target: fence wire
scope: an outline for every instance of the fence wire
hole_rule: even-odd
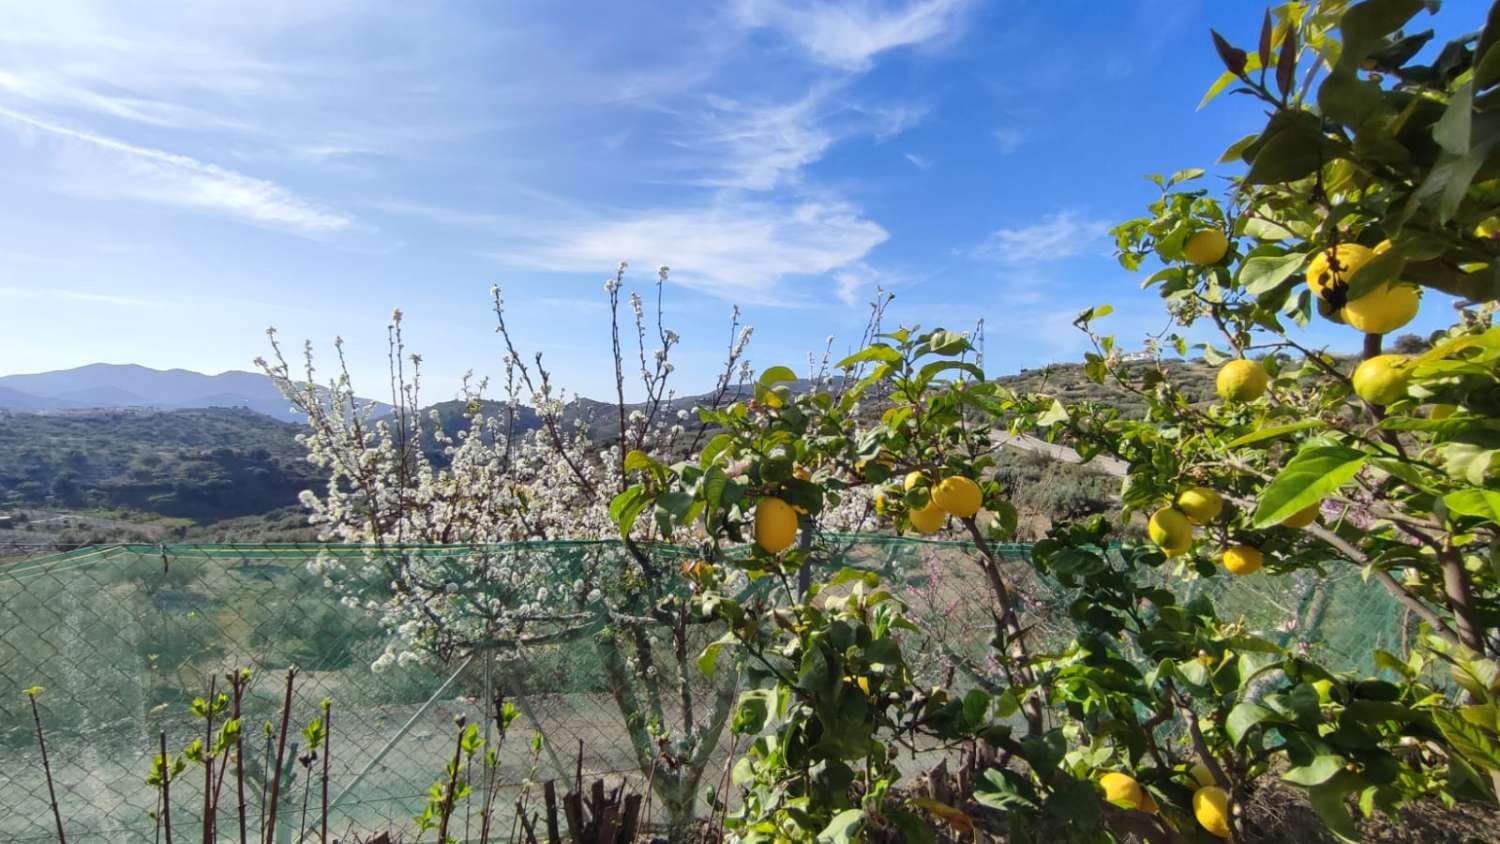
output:
[[[287,667],[300,667],[283,776],[279,842],[296,842],[304,789],[312,787],[315,814],[321,760],[310,771],[297,764],[298,728],[317,716],[324,697],[333,702],[330,772],[332,830],[365,835],[387,830],[414,840],[413,820],[453,752],[456,717],[484,723],[486,690],[503,690],[522,712],[501,752],[502,806],[528,781],[613,775],[642,780],[621,711],[600,660],[587,640],[534,649],[502,659],[487,654],[443,664],[373,670],[389,638],[369,612],[345,604],[308,565],[322,554],[365,555],[366,548],[319,545],[121,545],[70,549],[0,544],[0,698],[13,701],[0,707],[0,840],[19,843],[56,840],[31,715],[19,692],[35,685],[69,841],[154,842],[157,791],[145,781],[163,733],[173,754],[203,734],[203,721],[190,714],[192,700],[239,666],[256,672],[244,702],[248,814],[259,817],[272,752],[264,728],[279,715]],[[1175,584],[1178,592],[1211,594],[1225,619],[1243,618],[1248,627],[1342,669],[1367,671],[1372,646],[1400,652],[1407,623],[1400,606],[1347,565],[1338,576],[1210,578]],[[986,588],[966,544],[862,536],[829,538],[830,566],[853,564],[883,571],[922,622],[919,663],[939,682],[960,661],[984,671],[990,630]],[[1061,643],[1073,633],[1067,610],[1074,596],[1031,575],[1024,546],[1007,546],[1005,574],[1021,595],[1028,628],[1041,640]],[[190,770],[174,788],[172,812],[179,836],[198,836],[201,777]],[[515,546],[513,553],[552,555],[565,572],[580,543]],[[727,734],[703,784],[710,785],[728,755]],[[713,694],[706,682],[694,697],[701,712]],[[545,750],[535,758],[528,738],[542,734]],[[610,543],[592,543],[590,553],[609,553]]]

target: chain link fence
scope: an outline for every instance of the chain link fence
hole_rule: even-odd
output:
[[[20,843],[56,840],[31,715],[19,692],[37,685],[50,758],[70,841],[154,842],[156,791],[145,780],[163,733],[173,754],[204,733],[203,721],[190,713],[191,701],[241,665],[255,670],[244,704],[249,815],[258,817],[272,752],[263,725],[280,714],[286,669],[299,666],[289,745],[327,697],[333,702],[330,749],[331,829],[364,834],[385,830],[408,834],[453,750],[456,717],[483,724],[491,691],[502,691],[522,712],[501,752],[502,807],[530,780],[611,775],[642,779],[624,721],[597,655],[586,640],[536,648],[503,659],[486,653],[445,664],[371,669],[389,640],[370,613],[343,603],[308,566],[322,554],[365,554],[367,549],[318,545],[124,545],[70,549],[0,544],[0,698],[12,701],[0,707],[0,840]],[[1337,576],[1211,578],[1176,584],[1179,592],[1210,592],[1222,614],[1339,668],[1365,671],[1371,647],[1400,651],[1407,621],[1394,601],[1348,566]],[[831,566],[856,565],[881,571],[922,622],[925,636],[913,661],[939,681],[961,661],[983,668],[990,629],[986,589],[967,544],[861,536],[827,538]],[[1061,642],[1071,635],[1070,595],[1039,580],[1024,563],[1026,547],[1008,545],[1006,574],[1022,597],[1028,627],[1040,641]],[[281,842],[296,842],[304,789],[312,787],[315,811],[318,772],[295,763],[299,751],[289,746],[283,768]],[[181,797],[174,783],[173,822],[183,836],[196,833],[193,796]],[[518,546],[513,553],[557,555],[560,571],[580,544]],[[727,733],[704,784],[714,779],[728,758]],[[201,800],[201,776],[188,773],[180,788]],[[527,739],[535,732],[546,739],[538,756]],[[595,554],[617,544],[593,543]]]

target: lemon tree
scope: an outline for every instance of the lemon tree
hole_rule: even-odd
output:
[[[787,368],[766,370],[750,400],[704,414],[720,432],[690,462],[637,468],[627,515],[701,526],[703,565],[690,571],[695,611],[728,631],[699,656],[706,673],[733,659],[751,686],[735,706],[730,729],[746,743],[729,780],[738,801],[714,795],[730,835],[744,841],[934,840],[983,828],[1014,841],[1233,840],[1259,823],[1244,807],[1270,776],[1300,788],[1337,838],[1357,841],[1356,819],[1422,799],[1496,801],[1500,770],[1497,646],[1500,498],[1500,330],[1492,326],[1499,274],[1494,207],[1500,190],[1495,84],[1500,78],[1500,12],[1420,64],[1430,33],[1409,31],[1425,3],[1372,0],[1285,5],[1266,14],[1253,52],[1214,36],[1227,72],[1209,95],[1234,88],[1266,101],[1265,129],[1231,144],[1225,160],[1243,164],[1223,197],[1196,186],[1202,170],[1163,177],[1148,214],[1115,229],[1122,265],[1148,274],[1177,324],[1162,348],[1220,365],[1216,401],[1193,401],[1166,362],[1125,362],[1103,306],[1082,311],[1076,324],[1093,342],[1086,373],[1140,398],[1146,415],[1127,419],[1117,405],[1013,394],[986,380],[961,333],[912,327],[882,334],[844,361],[838,388],[793,395]],[[937,686],[921,682],[911,656],[924,631],[878,571],[843,569],[801,579],[836,552],[814,526],[825,511],[864,504],[884,531],[961,538],[989,606],[989,664],[953,660],[958,675]],[[1401,604],[1413,622],[1407,651],[1370,653],[1371,670],[1325,666],[1187,587],[1214,578],[1275,578],[1348,566]],[[1072,446],[1084,459],[1108,455],[1127,465],[1118,514],[1056,525],[1024,565],[1067,595],[1071,640],[1041,646],[1016,583],[1019,575],[994,549],[1015,532],[1016,512],[990,470],[1002,435],[1025,432]],[[907,751],[960,754],[970,775],[939,790],[912,787],[896,756]],[[1458,304],[1455,322],[1410,354],[1385,358],[1384,335],[1438,304]],[[1317,319],[1339,322],[1357,356],[1311,347],[1297,328]],[[742,576],[760,590],[728,589]]]

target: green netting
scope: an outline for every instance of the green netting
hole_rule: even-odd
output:
[[[152,841],[154,790],[143,781],[161,732],[175,749],[201,734],[202,724],[186,713],[193,697],[206,691],[210,677],[246,663],[257,668],[259,678],[247,697],[247,735],[261,742],[259,725],[279,710],[283,669],[294,663],[302,669],[293,723],[306,723],[324,696],[336,701],[332,765],[335,830],[406,832],[451,749],[454,717],[479,721],[486,688],[503,689],[524,714],[501,758],[508,789],[526,780],[530,763],[525,740],[535,729],[548,739],[539,777],[571,776],[579,749],[585,774],[638,774],[620,713],[594,650],[582,642],[528,650],[522,655],[375,673],[371,667],[388,638],[368,612],[345,605],[307,565],[322,554],[363,560],[372,548],[318,545],[120,545],[51,553],[0,545],[0,690],[44,686],[41,704],[70,841]],[[1325,579],[1308,571],[1287,577],[1207,578],[1172,584],[1180,595],[1210,594],[1221,613],[1342,669],[1366,671],[1372,647],[1401,651],[1407,622],[1399,605],[1347,564]],[[987,587],[972,562],[970,544],[860,535],[821,537],[829,566],[855,565],[881,571],[922,622],[913,662],[941,682],[956,663],[985,670],[990,629]],[[54,841],[29,712],[16,696],[0,715],[0,841]],[[1005,576],[1020,595],[1027,629],[1041,647],[1060,646],[1074,633],[1068,610],[1076,596],[1036,577],[1025,561],[1027,546],[1003,546]],[[624,549],[612,541],[495,546],[402,546],[373,549],[373,553],[439,555],[539,555],[567,582],[584,566],[608,565]],[[195,836],[192,793],[198,780],[188,777],[173,808],[179,835]],[[301,797],[302,771],[292,765],[283,794]],[[247,751],[253,778],[262,776],[264,753]],[[688,557],[690,548],[655,548],[657,558]]]

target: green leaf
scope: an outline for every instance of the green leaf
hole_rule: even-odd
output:
[[[715,676],[717,662],[721,649],[726,645],[737,645],[737,640],[732,632],[726,633],[717,640],[706,646],[697,659],[697,665],[705,677],[711,679]]]
[[[642,451],[638,450],[631,450],[625,457],[623,466],[626,471],[648,471],[659,468],[660,464]]]
[[[1260,528],[1275,525],[1303,509],[1319,501],[1353,478],[1369,457],[1366,453],[1346,447],[1313,442],[1303,447],[1276,476],[1261,494],[1254,517],[1253,527]]]
[[[855,836],[864,819],[863,809],[848,809],[837,814],[830,822],[817,836],[818,844],[845,844],[857,840]]]
[[[865,362],[876,361],[891,363],[899,362],[902,358],[900,351],[886,344],[874,344],[845,358],[837,363],[835,369],[846,369]]]
[[[1308,799],[1328,828],[1339,840],[1348,844],[1358,844],[1362,839],[1346,806],[1346,798],[1350,793],[1363,787],[1364,781],[1358,776],[1348,772],[1341,772],[1325,783],[1308,789]]]
[[[1343,769],[1347,762],[1343,756],[1329,754],[1316,756],[1309,764],[1292,768],[1283,775],[1283,779],[1303,786],[1314,786],[1323,784]]]
[[[1435,708],[1430,714],[1449,745],[1471,764],[1492,771],[1500,771],[1500,746],[1496,746],[1496,734],[1478,727],[1451,710]]]
[[[1447,152],[1457,155],[1464,155],[1468,153],[1472,137],[1473,91],[1472,83],[1465,83],[1453,94],[1448,105],[1443,114],[1434,125],[1432,131],[1433,139]]]
[[[1037,418],[1036,425],[1043,427],[1049,427],[1056,424],[1068,421],[1070,418],[1066,408],[1060,400],[1054,399],[1053,403],[1047,411]]]
[[[1316,418],[1308,418],[1297,422],[1268,428],[1263,428],[1241,436],[1224,445],[1227,450],[1250,444],[1280,437],[1290,433],[1316,428],[1325,427],[1326,423]]]
[[[638,517],[650,500],[643,487],[636,485],[628,488],[615,496],[609,506],[609,513],[611,518],[619,528],[622,536],[628,535]]]
[[[1258,704],[1250,702],[1241,702],[1231,710],[1225,722],[1226,733],[1236,746],[1240,744],[1251,729],[1260,723],[1270,720],[1279,720],[1279,716],[1271,710]]]
[[[1253,257],[1243,262],[1237,277],[1238,283],[1251,295],[1260,296],[1276,288],[1293,275],[1301,268],[1307,257],[1305,253],[1295,252],[1286,255]]]
[[[769,716],[772,690],[768,689],[758,689],[745,692],[738,702],[732,715],[731,730],[736,735],[756,735],[764,728]]]
[[[1444,495],[1443,501],[1450,511],[1457,514],[1480,517],[1492,523],[1500,524],[1500,491],[1485,489],[1466,489]]]
[[[975,364],[956,360],[945,360],[928,364],[919,371],[919,380],[925,384],[934,376],[943,371],[957,369],[968,373],[980,381],[984,379],[983,372]]]
[[[1245,184],[1252,185],[1294,181],[1312,173],[1325,158],[1332,157],[1331,152],[1323,149],[1327,144],[1317,118],[1310,113],[1299,111],[1279,111],[1269,122],[1245,179]]]
[[[1339,25],[1342,47],[1339,64],[1352,70],[1358,67],[1367,56],[1378,48],[1385,37],[1399,29],[1423,7],[1421,0],[1367,0],[1345,11]]]
[[[769,387],[777,383],[795,381],[797,377],[794,371],[784,366],[774,366],[764,371],[758,378],[757,383],[763,387]]]

